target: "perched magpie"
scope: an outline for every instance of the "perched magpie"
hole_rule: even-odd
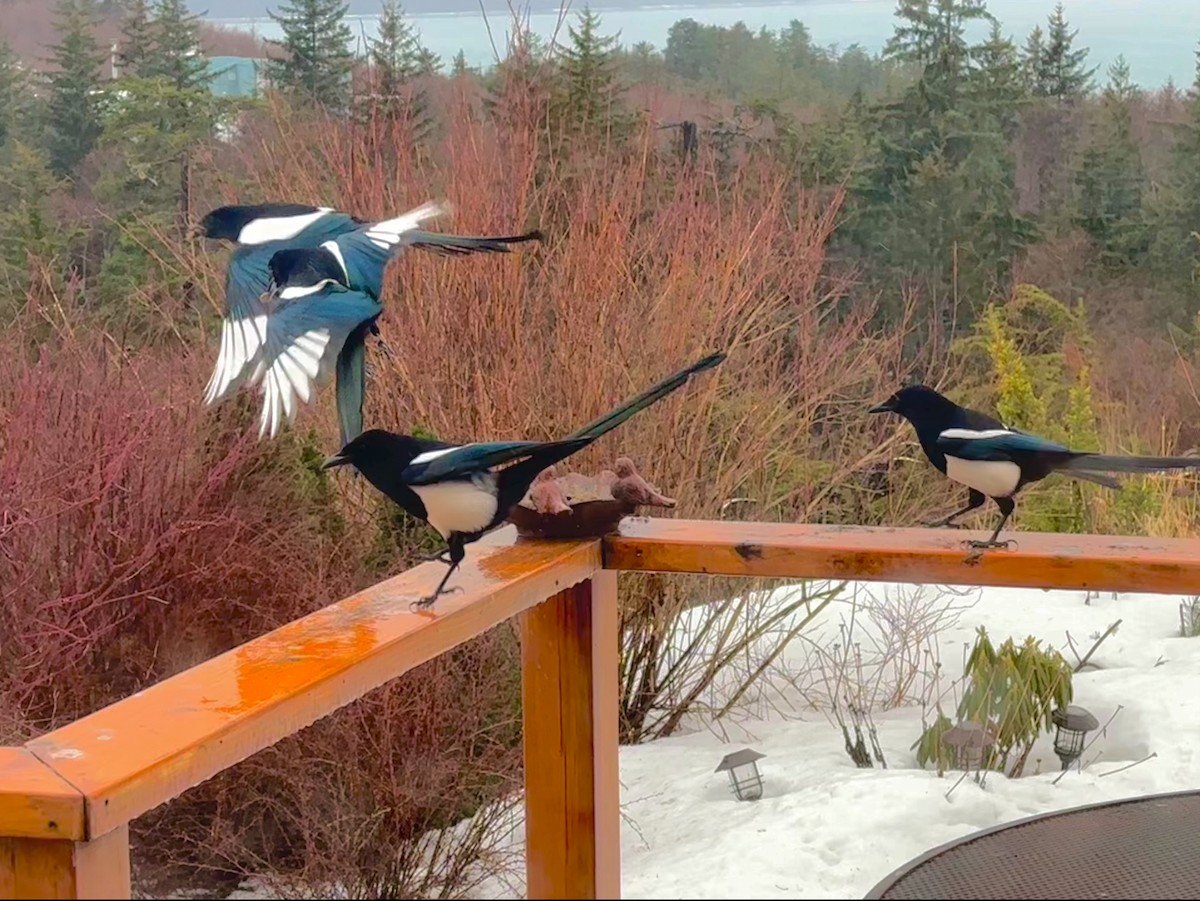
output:
[[[1144,473],[1200,467],[1200,457],[1151,457],[1113,456],[1071,450],[1057,443],[1008,427],[995,417],[962,407],[925,385],[910,385],[899,390],[887,400],[869,409],[871,413],[892,412],[905,418],[913,425],[923,450],[930,462],[947,477],[969,488],[967,505],[939,521],[925,524],[933,527],[950,526],[955,519],[983,505],[990,496],[1003,515],[989,541],[968,543],[977,549],[1007,546],[997,538],[1015,509],[1014,496],[1023,488],[1055,472],[1118,490],[1121,484],[1103,473]]]
[[[274,359],[263,359],[271,310],[263,300],[266,293],[284,300],[271,281],[270,260],[279,250],[325,248],[337,258],[344,286],[379,300],[385,266],[402,248],[415,247],[443,254],[466,254],[480,252],[509,252],[509,245],[543,238],[539,230],[516,236],[475,237],[440,234],[423,230],[420,225],[449,211],[446,203],[429,203],[392,219],[372,223],[332,208],[283,203],[223,206],[207,213],[193,231],[193,236],[228,241],[237,245],[227,270],[225,314],[218,360],[205,392],[205,401],[209,406],[225,399],[245,383],[253,385],[266,375]],[[264,413],[260,435],[268,430],[273,437],[280,421],[277,415]],[[289,419],[292,414],[282,386],[275,392],[275,400]],[[346,364],[357,369],[361,381],[362,359],[361,354]],[[373,319],[367,330],[379,334]],[[300,282],[287,287],[314,287]]]
[[[427,607],[443,593],[447,581],[465,557],[465,547],[504,522],[514,506],[520,502],[539,473],[582,448],[684,385],[692,375],[716,366],[725,359],[725,353],[715,353],[670,377],[564,439],[550,442],[507,441],[458,445],[373,429],[361,434],[324,462],[323,469],[352,464],[371,484],[413,516],[429,524],[445,538],[449,548],[433,558],[449,564],[449,568],[434,593],[417,601],[416,606]],[[491,469],[506,463],[513,464],[498,470]]]

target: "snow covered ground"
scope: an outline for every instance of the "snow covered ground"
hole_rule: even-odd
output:
[[[805,634],[811,639],[793,641],[736,723],[692,724],[691,732],[621,750],[623,895],[628,898],[859,898],[895,868],[933,847],[976,830],[1037,813],[1110,799],[1200,787],[1200,638],[1180,638],[1180,596],[1102,594],[1086,603],[1082,592],[999,589],[954,589],[865,583],[830,606]],[[943,626],[918,654],[921,673],[906,692],[912,699],[935,691],[927,676],[940,655],[945,708],[954,715],[950,683],[961,674],[964,649],[974,643],[976,626],[984,626],[995,644],[1032,635],[1060,649],[1072,665],[1078,659],[1066,640],[1069,632],[1080,657],[1119,618],[1121,627],[1098,647],[1087,668],[1074,676],[1074,702],[1089,709],[1106,729],[1090,734],[1082,769],[1062,776],[1049,733],[1035,747],[1022,778],[990,773],[982,786],[953,772],[942,777],[918,767],[912,746],[923,730],[920,702],[874,714],[888,768],[857,769],[845,752],[841,732],[812,703],[827,683],[815,661],[843,636],[838,624],[849,622],[852,596],[857,603],[853,637],[872,661],[896,636],[878,643],[881,627],[862,610],[908,609],[898,627],[915,647],[916,624],[939,620]],[[759,764],[766,788],[762,800],[741,803],[731,795],[726,774],[713,772],[723,755],[750,746],[767,755]],[[483,897],[523,897],[522,873],[487,883]],[[893,658],[878,681],[878,695],[887,695],[904,667]],[[522,829],[516,824],[512,842],[519,846]],[[778,591],[757,603],[777,603]]]

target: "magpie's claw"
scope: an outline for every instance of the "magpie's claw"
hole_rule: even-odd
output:
[[[426,609],[433,605],[439,596],[446,594],[451,594],[464,591],[461,586],[457,586],[450,588],[446,588],[427,596],[422,597],[410,604],[410,610],[416,611]]]

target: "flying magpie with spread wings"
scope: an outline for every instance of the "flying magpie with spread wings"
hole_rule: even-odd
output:
[[[566,438],[547,442],[509,441],[458,445],[375,429],[364,432],[323,463],[325,469],[351,464],[376,488],[411,515],[437,529],[449,546],[434,558],[450,565],[434,593],[415,602],[415,606],[428,607],[444,592],[446,583],[465,557],[465,547],[504,522],[514,506],[520,502],[541,471],[585,447],[641,411],[683,386],[693,375],[719,365],[725,358],[725,353],[715,353],[678,372]]]
[[[222,402],[244,384],[254,385],[264,378],[278,358],[264,358],[272,310],[266,300],[283,300],[277,283],[272,282],[270,262],[278,251],[323,248],[334,255],[343,274],[342,285],[368,295],[379,303],[386,264],[405,248],[412,247],[450,255],[509,252],[509,245],[543,238],[540,230],[512,236],[459,236],[422,230],[423,223],[450,211],[445,202],[430,202],[392,219],[370,222],[331,208],[289,203],[223,206],[208,212],[193,230],[193,236],[228,241],[236,245],[227,270],[224,320],[217,362],[204,394],[207,406]],[[288,382],[302,398],[304,390],[290,379],[268,389],[288,419],[292,414]],[[273,406],[264,412],[260,434],[275,434],[280,420]],[[346,365],[362,373],[361,348]],[[378,334],[374,316],[365,330]],[[319,332],[320,322],[310,317],[307,324]],[[313,287],[299,283],[288,287]]]
[[[1163,457],[1117,456],[1075,451],[1051,441],[1011,428],[992,416],[960,406],[926,385],[912,385],[902,388],[885,401],[869,409],[871,413],[894,412],[912,423],[925,455],[940,472],[969,489],[967,506],[928,526],[937,527],[953,525],[954,520],[979,507],[990,497],[1001,511],[1002,518],[988,541],[970,541],[970,546],[978,549],[1007,546],[997,538],[1015,509],[1015,495],[1026,486],[1056,473],[1119,490],[1121,484],[1104,473],[1147,473],[1200,467],[1200,457]]]

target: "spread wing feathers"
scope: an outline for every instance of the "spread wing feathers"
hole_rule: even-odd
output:
[[[557,455],[558,459],[587,445],[592,438],[575,438],[553,442],[530,442],[526,441],[475,443],[452,448],[428,452],[417,457],[403,470],[402,479],[409,485],[426,485],[450,479],[461,478],[517,459]]]
[[[1036,453],[1052,459],[1061,457],[1064,461],[1077,454],[1064,446],[1037,436],[1005,429],[974,430],[968,429],[948,429],[939,434],[936,447],[945,454],[964,460],[993,462],[1000,461],[1014,461],[1014,456]]]
[[[684,385],[692,375],[716,366],[726,358],[726,354],[722,352],[713,354],[663,380],[616,409],[586,425],[571,436],[572,438],[585,436],[591,439],[595,439],[618,426],[640,411],[650,406]]]
[[[308,404],[317,391],[328,382],[334,363],[350,335],[364,323],[376,317],[383,310],[378,301],[365,294],[330,285],[317,294],[280,302],[267,317],[263,353],[252,378],[253,383],[262,382],[263,402],[259,435],[276,435],[282,419],[293,420],[297,408],[296,399]]]
[[[235,250],[227,270],[225,299],[226,313],[223,321],[217,362],[205,390],[205,404],[211,405],[222,401],[240,387],[249,372],[259,363],[266,330],[266,308],[261,299],[269,284],[270,274],[267,264],[274,250],[248,245]]]

